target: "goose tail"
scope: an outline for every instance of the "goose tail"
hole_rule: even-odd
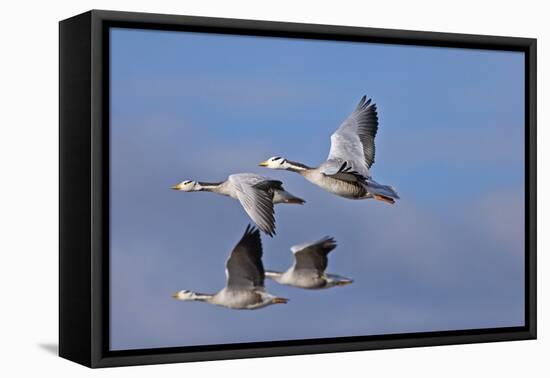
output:
[[[395,188],[389,185],[384,185],[374,182],[376,181],[369,180],[367,183],[367,191],[377,200],[385,202],[390,204],[394,204],[396,200],[400,198]]]
[[[288,192],[284,190],[275,190],[274,195],[273,202],[276,204],[280,203],[293,204],[298,204],[303,205],[306,201],[299,197],[295,196]]]

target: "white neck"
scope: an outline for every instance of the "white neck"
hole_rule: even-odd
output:
[[[281,281],[283,274],[282,272],[270,271],[265,271],[265,277],[273,280],[276,282],[281,283]]]

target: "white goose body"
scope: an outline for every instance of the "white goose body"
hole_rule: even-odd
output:
[[[246,290],[232,289],[224,288],[209,299],[208,302],[212,304],[234,309],[258,309],[273,304],[273,301],[276,297],[268,293],[264,289]]]
[[[282,273],[274,272],[270,271],[266,272],[266,277],[271,279],[280,284],[285,285],[301,288],[308,289],[317,289],[328,288],[327,281],[322,275],[316,274],[316,272],[311,272],[311,274],[303,274],[304,272],[295,271],[290,269]]]
[[[346,181],[334,178],[323,174],[323,170],[320,168],[314,168],[299,173],[306,179],[306,180],[324,189],[329,192],[342,197],[350,199],[357,199],[372,198],[372,196],[361,183]]]

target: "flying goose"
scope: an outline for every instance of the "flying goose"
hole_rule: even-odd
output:
[[[291,194],[284,189],[281,181],[275,180],[251,173],[231,174],[226,181],[214,183],[210,183],[186,180],[172,187],[172,189],[185,192],[200,191],[207,191],[216,193],[230,197],[239,201],[250,218],[253,220],[260,230],[270,236],[275,235],[275,222],[273,205],[281,203],[296,204],[302,204],[306,201]]]
[[[266,292],[264,286],[264,280],[265,276],[262,261],[262,245],[259,231],[249,225],[246,230],[242,238],[234,248],[226,262],[226,286],[221,290],[215,294],[205,294],[184,290],[179,291],[173,295],[173,298],[184,301],[202,301],[221,306],[233,309],[258,309],[272,304],[287,303],[288,299],[275,296]]]
[[[324,273],[327,267],[328,261],[327,255],[336,247],[336,243],[334,239],[330,237],[326,237],[315,242],[296,245],[291,248],[295,260],[294,265],[285,272],[266,271],[265,276],[281,284],[307,289],[322,289],[351,284],[354,280],[337,275]]]
[[[318,167],[314,168],[280,157],[274,156],[258,165],[269,168],[287,170],[299,173],[306,179],[316,185],[334,194],[351,199],[361,199],[374,198],[392,204],[400,197],[392,186],[382,185],[373,180],[368,169],[374,164],[375,152],[375,145],[374,141],[378,127],[378,119],[376,105],[363,96],[355,110],[340,126],[331,136],[331,147],[327,160]]]

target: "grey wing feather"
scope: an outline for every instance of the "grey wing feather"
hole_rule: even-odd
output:
[[[291,248],[295,258],[294,270],[315,270],[320,273],[324,272],[327,268],[328,260],[327,256],[329,252],[336,248],[336,243],[334,239],[330,237],[326,237],[324,238],[312,243],[307,243],[296,245]]]
[[[250,185],[254,185],[264,181],[269,180],[270,179],[257,174],[251,173],[235,173],[237,174],[233,174],[229,175],[228,180],[234,183],[245,183]]]
[[[232,251],[226,263],[227,288],[256,288],[263,287],[265,275],[262,260],[262,245],[259,230],[249,225],[241,239]]]
[[[365,96],[363,96],[356,109],[340,126],[331,136],[331,147],[327,161],[334,160],[338,162],[346,162],[351,165],[354,170],[365,177],[369,176],[368,170],[374,162],[375,158],[375,145],[374,141],[378,128],[378,118],[376,104],[371,104],[371,99],[367,100]]]
[[[259,182],[254,185],[250,185],[246,182],[234,183],[236,191],[237,197],[248,215],[256,224],[258,228],[270,236],[275,235],[275,222],[273,200],[273,190],[270,188],[269,183],[279,183],[281,181],[269,180]]]
[[[354,166],[348,161],[345,161],[341,159],[332,159],[328,160],[321,164],[319,168],[323,174],[337,179],[346,181],[351,182],[363,182],[364,178],[368,177],[368,173],[361,174],[355,170]]]

